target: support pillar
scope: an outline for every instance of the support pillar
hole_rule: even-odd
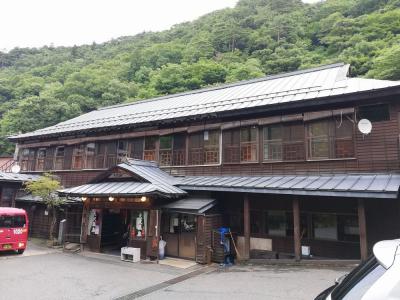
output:
[[[360,256],[362,261],[366,260],[368,256],[367,237],[366,223],[366,219],[365,206],[364,199],[358,199],[358,223],[359,227],[360,247]]]
[[[301,247],[300,218],[300,209],[299,200],[298,198],[294,198],[292,202],[293,210],[293,214],[294,234],[294,247],[295,259],[296,261],[300,261],[301,257]]]
[[[250,203],[249,198],[247,194],[245,194],[244,199],[244,216],[243,221],[244,219],[244,250],[243,259],[249,259],[250,257]]]

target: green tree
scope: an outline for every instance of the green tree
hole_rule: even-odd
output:
[[[383,50],[377,58],[373,61],[373,65],[371,70],[366,75],[371,78],[376,78],[390,80],[400,80],[400,43],[388,49]]]
[[[49,229],[49,239],[52,244],[54,241],[54,233],[55,227],[57,220],[57,213],[61,205],[65,203],[65,199],[58,196],[57,190],[60,190],[61,186],[60,182],[53,175],[46,173],[37,180],[30,181],[26,183],[26,190],[34,196],[40,197],[47,208],[51,213],[52,218]]]

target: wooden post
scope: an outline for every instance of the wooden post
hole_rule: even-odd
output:
[[[244,199],[244,251],[243,258],[245,259],[249,259],[250,257],[250,207],[249,198],[247,194],[245,194]]]
[[[360,256],[363,261],[367,259],[368,255],[367,240],[366,221],[365,206],[364,199],[358,199],[358,223],[359,227],[360,247]]]
[[[294,234],[294,247],[295,259],[296,261],[300,261],[301,257],[301,248],[300,227],[300,213],[299,200],[298,198],[294,198],[292,202],[293,208],[293,214]]]

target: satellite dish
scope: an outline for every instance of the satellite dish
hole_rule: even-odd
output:
[[[361,133],[366,135],[370,133],[372,129],[372,125],[371,122],[367,119],[361,119],[358,123],[358,128]]]
[[[11,168],[12,173],[19,173],[21,170],[21,166],[20,168],[19,164],[14,164]]]

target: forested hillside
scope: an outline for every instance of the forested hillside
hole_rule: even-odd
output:
[[[204,16],[193,22],[180,24],[166,31],[154,33],[145,33],[130,37],[124,37],[102,44],[68,47],[44,47],[39,49],[17,48],[7,53],[0,53],[0,105],[1,153],[12,153],[12,146],[6,143],[4,137],[13,133],[29,131],[54,124],[99,107],[193,89],[211,85],[242,80],[340,61],[351,63],[351,75],[385,79],[400,80],[400,0],[330,0],[316,4],[304,4],[299,0],[240,0],[235,8],[218,11]]]

